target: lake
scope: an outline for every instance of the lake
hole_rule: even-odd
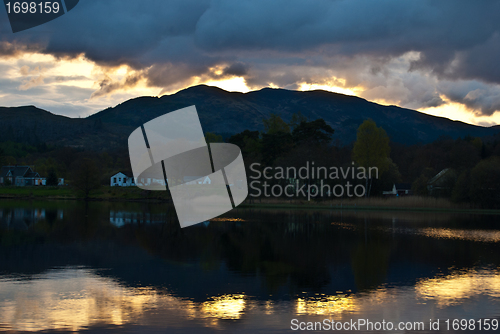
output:
[[[363,319],[376,327],[383,322],[415,328],[420,322],[425,325],[424,332],[446,332],[446,325],[452,327],[454,319],[471,319],[475,326],[498,323],[500,316],[500,219],[494,215],[409,212],[263,209],[251,208],[236,209],[215,219],[184,229],[180,228],[173,208],[163,204],[114,202],[32,201],[1,200],[0,208],[0,331],[53,332],[60,331],[172,333],[217,333],[222,331],[244,333],[279,333],[314,325],[356,322]],[[431,330],[430,323],[439,326]],[[357,331],[371,329],[365,326]]]

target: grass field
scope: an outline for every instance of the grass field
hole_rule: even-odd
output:
[[[75,197],[74,193],[71,188],[65,187],[21,187],[9,186],[0,187],[0,197],[6,198],[6,197],[10,198],[35,197],[45,197],[64,198]]]
[[[80,199],[84,196],[77,191],[70,187],[65,186],[61,187],[51,187],[47,186],[41,187],[17,187],[11,186],[9,187],[0,187],[0,198],[34,198],[57,199]],[[90,193],[90,199],[105,200],[156,200],[161,201],[170,199],[170,194],[165,191],[145,191],[136,187],[125,188],[121,187],[116,187],[104,186]]]
[[[308,209],[351,210],[380,210],[403,211],[433,211],[456,212],[476,212],[496,214],[500,214],[500,210],[488,210],[475,208],[468,204],[456,204],[447,199],[441,198],[412,196],[383,198],[378,197],[364,198],[315,200],[311,201],[299,199],[261,198],[253,198],[249,196],[241,205],[241,207],[251,207],[285,209],[299,208]],[[78,200],[83,199],[82,195],[70,187],[17,187],[11,186],[9,187],[0,187],[0,199],[57,199]],[[116,187],[104,186],[92,192],[90,196],[91,200],[125,201],[155,201],[162,202],[171,200],[170,193],[166,191],[147,191],[134,187]]]
[[[494,210],[475,208],[467,203],[456,204],[445,198],[422,197],[416,196],[407,196],[403,197],[393,197],[383,198],[379,197],[363,198],[341,199],[334,199],[310,201],[295,199],[290,200],[265,198],[259,199],[253,199],[248,197],[242,205],[244,207],[277,208],[298,208],[340,210],[377,210],[400,211],[431,211],[454,212],[475,212],[496,214],[500,214],[500,210]]]

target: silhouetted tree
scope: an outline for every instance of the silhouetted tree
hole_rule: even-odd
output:
[[[385,130],[381,127],[377,127],[375,122],[372,120],[366,120],[359,126],[357,133],[357,139],[354,145],[352,156],[353,160],[359,165],[367,169],[371,167],[377,167],[379,172],[379,177],[381,177],[385,171],[387,171],[390,165],[389,153],[390,153],[389,139]],[[366,190],[366,196],[368,197],[370,192],[370,188],[368,185],[368,177],[365,182]]]
[[[286,133],[290,133],[290,126],[279,116],[275,114],[271,114],[269,119],[265,119],[263,120],[265,132],[268,134],[275,134],[279,132]]]
[[[5,164],[6,160],[5,151],[0,146],[0,166],[6,165]]]
[[[218,135],[213,133],[207,132],[205,135],[205,139],[207,143],[219,143],[223,142],[223,139],[221,135]]]
[[[431,168],[425,168],[419,177],[413,181],[412,186],[412,190],[413,194],[421,196],[425,196],[429,195],[428,186],[428,182],[431,178],[435,176],[436,174],[435,170]]]
[[[464,170],[459,176],[456,182],[452,192],[452,200],[456,202],[469,202],[470,200],[470,170]]]
[[[470,193],[470,197],[472,201],[484,207],[500,207],[500,158],[496,157],[493,157],[480,162],[471,170]]]
[[[228,138],[227,142],[237,145],[241,150],[244,158],[245,164],[247,167],[251,165],[250,164],[261,161],[261,155],[262,143],[259,131],[252,131],[246,130]]]
[[[57,186],[58,184],[58,178],[56,172],[54,168],[50,168],[48,174],[47,179],[46,181],[48,186]]]
[[[371,193],[377,195],[382,195],[382,191],[391,190],[394,184],[399,183],[402,181],[398,166],[389,159],[390,161],[389,167],[382,178],[376,179],[373,182]]]
[[[269,119],[265,119],[263,120],[265,131],[262,135],[262,146],[261,150],[263,163],[267,165],[272,165],[275,159],[287,152],[293,145],[293,141],[289,125],[279,116],[275,114],[271,114]]]
[[[265,165],[271,166],[276,159],[286,153],[293,145],[293,141],[292,137],[290,133],[280,132],[270,134],[266,133],[263,134],[262,143],[262,158]]]
[[[72,184],[77,190],[83,194],[85,199],[88,199],[91,191],[98,189],[100,186],[100,173],[94,161],[88,158],[83,158],[76,163],[75,169],[73,175]]]
[[[296,128],[303,122],[307,122],[307,117],[305,116],[299,111],[299,112],[293,114],[291,119],[289,123],[289,125],[292,131]]]
[[[476,142],[476,145],[464,140],[459,139],[455,142],[453,146],[449,152],[449,167],[459,170],[470,169],[476,165],[480,160],[481,148],[481,144]]]
[[[295,144],[299,144],[306,143],[312,145],[318,145],[327,144],[331,141],[334,129],[330,126],[322,119],[318,119],[310,122],[304,121],[297,125],[292,132],[292,136]]]

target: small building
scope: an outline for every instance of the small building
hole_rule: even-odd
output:
[[[119,172],[110,177],[110,186],[117,186],[124,187],[135,186],[135,183],[133,178],[128,176],[122,172]]]
[[[2,166],[0,173],[0,184],[4,185],[8,184],[18,186],[40,186],[46,184],[46,178],[43,178],[29,166]]]
[[[397,196],[395,197],[403,196],[407,196],[412,194],[411,188],[411,184],[409,183],[395,183],[390,191],[383,191],[383,195],[388,196]]]

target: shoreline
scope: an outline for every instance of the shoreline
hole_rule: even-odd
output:
[[[453,203],[447,199],[427,197],[408,196],[397,198],[384,198],[378,197],[347,199],[326,199],[322,201],[310,201],[298,199],[290,200],[283,199],[253,198],[249,197],[237,207],[242,208],[277,209],[329,210],[336,211],[380,211],[457,213],[500,215],[500,209],[494,209],[474,208],[468,203],[461,205]],[[146,192],[138,188],[124,188],[107,186],[96,191],[86,200],[90,202],[123,202],[164,203],[173,204],[168,192],[157,193],[153,192]],[[49,200],[86,201],[83,197],[77,195],[75,191],[68,187],[0,187],[0,200]]]
[[[446,208],[424,207],[401,207],[379,206],[359,206],[355,205],[335,206],[322,205],[292,204],[271,204],[265,203],[255,204],[243,203],[237,207],[246,208],[277,209],[292,209],[315,210],[347,211],[353,212],[360,211],[381,211],[392,212],[396,211],[401,212],[424,212],[447,213],[459,213],[482,214],[500,215],[500,209],[458,209]]]

